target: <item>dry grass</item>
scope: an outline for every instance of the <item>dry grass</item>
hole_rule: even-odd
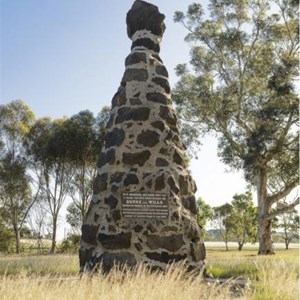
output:
[[[269,260],[258,266],[259,273],[257,278],[255,282],[253,282],[254,290],[251,299],[260,300],[272,300],[276,299],[281,300],[299,300],[299,266],[297,265],[287,264],[284,260],[278,261],[273,261]]]
[[[5,300],[32,299],[72,299],[135,300],[153,299],[162,300],[192,300],[196,299],[209,300],[229,299],[280,300],[299,300],[299,266],[298,262],[299,256],[298,250],[281,251],[274,256],[266,257],[257,257],[254,251],[231,251],[227,253],[213,249],[208,251],[208,258],[207,262],[208,268],[215,272],[218,268],[227,275],[234,274],[233,270],[238,270],[235,277],[249,278],[250,286],[237,292],[231,292],[232,281],[225,284],[208,284],[200,277],[193,277],[185,273],[182,267],[178,266],[170,268],[166,274],[158,273],[152,273],[141,267],[134,272],[115,270],[106,276],[100,274],[92,277],[84,276],[80,279],[78,275],[78,256],[47,256],[41,257],[37,256],[29,257],[0,257],[0,298]]]
[[[10,300],[23,299],[21,300],[41,299],[45,300],[56,299],[68,299],[72,300],[77,299],[125,300],[143,300],[152,299],[165,300],[170,299],[174,300],[195,299],[231,299],[232,295],[229,284],[221,286],[217,284],[211,285],[204,283],[202,277],[195,277],[187,276],[181,267],[174,268],[170,268],[166,274],[158,273],[151,273],[144,268],[139,268],[134,272],[123,272],[119,270],[115,270],[106,276],[100,274],[92,277],[84,276],[80,280],[78,276],[73,278],[51,277],[33,277],[24,276],[12,277],[6,276],[1,279],[0,284],[0,291],[1,299]]]
[[[57,275],[64,276],[75,275],[79,272],[79,259],[77,255],[57,255],[35,256],[18,256],[0,256],[0,276],[5,274],[7,276],[16,275],[33,276],[31,275],[39,276],[52,275],[50,276]]]

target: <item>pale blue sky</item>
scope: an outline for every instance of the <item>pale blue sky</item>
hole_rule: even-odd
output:
[[[23,99],[31,108],[38,117],[49,116],[55,118],[73,115],[82,110],[88,109],[97,114],[104,105],[110,105],[111,100],[118,87],[124,71],[124,59],[129,54],[131,43],[127,36],[125,23],[126,15],[134,0],[0,0],[1,4],[1,103],[4,104],[16,99]],[[220,163],[216,155],[216,143],[211,137],[203,141],[203,146],[198,155],[199,159],[191,161],[191,170],[198,187],[197,196],[203,197],[206,202],[213,206],[222,204],[230,201],[235,193],[245,192],[246,188],[241,174],[235,173],[224,173],[225,166]],[[182,0],[148,1],[159,6],[160,11],[166,15],[165,23],[167,27],[161,47],[161,56],[170,74],[170,81],[172,88],[177,80],[174,71],[175,64],[187,62],[189,58],[189,46],[184,41],[184,36],[188,33],[181,25],[173,23],[173,15],[176,10],[185,10],[194,1]],[[200,1],[204,6],[207,1]]]

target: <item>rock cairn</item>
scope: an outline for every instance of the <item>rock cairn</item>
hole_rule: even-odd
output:
[[[200,237],[200,228],[196,220],[196,203],[195,198],[196,186],[186,167],[184,153],[184,146],[179,135],[177,117],[172,104],[168,79],[168,73],[159,55],[161,38],[165,30],[164,15],[159,12],[157,7],[144,1],[135,1],[127,16],[127,33],[132,42],[131,52],[125,61],[126,69],[119,88],[112,101],[112,107],[103,146],[98,163],[97,175],[93,188],[93,196],[86,219],[82,227],[82,235],[80,251],[80,266],[82,272],[90,272],[100,265],[104,272],[109,271],[115,264],[133,266],[143,262],[151,268],[164,270],[168,264],[184,260],[188,268],[201,270],[204,264],[205,249]]]

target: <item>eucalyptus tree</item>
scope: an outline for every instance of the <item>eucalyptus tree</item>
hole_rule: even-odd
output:
[[[232,211],[230,215],[232,237],[234,241],[237,241],[238,245],[238,250],[241,251],[245,243],[255,243],[257,238],[257,210],[253,203],[252,196],[251,192],[247,192],[243,194],[235,194],[231,203],[232,207]]]
[[[281,237],[285,244],[285,247],[287,251],[289,248],[290,243],[294,240],[300,239],[299,238],[299,212],[295,209],[294,209],[290,212],[286,212],[284,211],[278,215],[277,214],[276,221],[276,228],[282,230],[283,230],[283,234]],[[286,207],[286,205],[285,201],[281,201],[277,204],[279,209],[282,207]]]
[[[41,254],[43,249],[43,245],[42,241],[46,234],[46,230],[49,223],[48,217],[49,217],[48,213],[46,209],[47,204],[42,200],[44,199],[38,199],[30,210],[27,222],[33,235],[37,242],[37,252]]]
[[[211,220],[213,212],[212,209],[209,204],[205,203],[205,202],[200,196],[197,201],[197,220],[202,229],[202,235],[203,239],[205,237],[206,227],[208,221]]]
[[[223,205],[215,207],[212,208],[212,223],[214,227],[218,230],[221,238],[224,241],[225,245],[226,251],[228,251],[228,243],[230,240],[232,236],[232,221],[231,216],[233,208],[231,204],[227,203],[223,204]]]
[[[74,204],[78,209],[81,215],[80,218],[81,222],[84,220],[92,194],[92,183],[96,174],[96,163],[100,152],[105,130],[105,126],[108,116],[108,108],[104,107],[97,118],[88,110],[79,112],[78,114],[74,115],[67,120],[64,125],[66,131],[68,147],[68,158],[73,167],[73,175],[70,182],[70,188],[69,192]]]
[[[13,229],[16,245],[16,253],[20,253],[20,233],[23,227],[31,207],[35,201],[38,194],[38,189],[34,197],[31,192],[30,179],[28,173],[23,143],[25,137],[34,119],[34,114],[26,103],[20,100],[16,100],[4,105],[0,106],[0,188],[0,210],[1,216],[6,222],[7,226]]]
[[[71,226],[71,230],[72,234],[79,235],[80,235],[82,223],[83,222],[82,217],[83,217],[79,208],[76,204],[75,202],[72,202],[68,205],[67,210],[66,219],[67,223]]]
[[[298,138],[298,98],[295,86],[298,81],[299,34],[298,27],[298,0],[288,0],[259,1],[253,0],[210,0],[209,5],[210,16],[206,17],[200,4],[191,4],[186,14],[179,12],[175,13],[174,20],[183,24],[189,32],[185,40],[191,44],[191,65],[194,71],[189,71],[187,65],[179,65],[176,69],[180,79],[173,92],[173,97],[184,124],[197,130],[199,136],[214,132],[218,139],[218,153],[224,163],[235,169],[243,170],[247,181],[257,188],[259,254],[273,254],[271,233],[272,229],[272,221],[277,214],[293,209],[299,202],[299,197],[279,210],[273,209],[275,204],[290,193],[298,184],[299,143]],[[281,181],[276,192],[272,193],[269,188],[273,178],[279,178],[283,173],[285,180]]]
[[[30,162],[31,169],[35,174],[36,180],[40,182],[41,190],[41,198],[44,199],[47,204],[47,208],[52,220],[52,240],[50,253],[55,253],[56,247],[57,231],[59,214],[68,194],[70,187],[70,182],[73,175],[73,168],[70,164],[68,154],[68,137],[65,126],[66,119],[60,119],[52,120],[49,118],[43,118],[37,120],[33,125],[28,133],[26,143],[28,158]]]

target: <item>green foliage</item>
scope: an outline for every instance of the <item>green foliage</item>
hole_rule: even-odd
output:
[[[228,250],[227,243],[230,241],[236,241],[238,244],[238,249],[242,250],[244,244],[249,242],[254,243],[257,239],[257,210],[253,203],[252,195],[249,191],[244,194],[238,194],[234,195],[231,203],[212,208],[212,215],[211,217],[214,228],[218,230],[221,239],[225,242],[226,250]]]
[[[66,220],[70,225],[74,233],[79,233],[81,228],[82,222],[82,217],[81,212],[77,205],[73,202],[69,204],[69,205],[67,208]]]
[[[7,227],[0,223],[0,252],[2,252],[6,253],[11,251],[13,246],[13,240],[14,236],[12,231],[10,231]]]
[[[80,245],[80,243],[81,235],[77,234],[70,234],[67,238],[62,241],[58,249],[60,253],[78,253]]]
[[[23,139],[24,135],[29,131],[30,126],[35,118],[33,113],[28,105],[24,101],[20,100],[15,100],[6,105],[0,105],[0,129],[1,139],[7,150],[17,152],[17,150],[22,150],[20,149]]]
[[[188,29],[187,41],[192,42],[191,63],[195,73],[187,72],[183,65],[177,66],[177,73],[181,77],[173,92],[173,97],[181,114],[183,121],[187,124],[197,125],[199,132],[204,133],[211,131],[219,133],[219,154],[224,162],[235,168],[244,168],[247,179],[253,182],[253,167],[261,160],[267,158],[269,165],[280,162],[280,156],[290,150],[290,165],[293,166],[297,159],[295,151],[298,143],[295,139],[295,125],[298,119],[298,103],[297,94],[294,89],[294,78],[298,68],[297,57],[297,28],[295,24],[297,17],[295,9],[286,2],[279,1],[283,10],[280,20],[270,13],[270,6],[267,1],[231,1],[227,2],[211,1],[209,7],[211,17],[205,20],[203,11],[199,3],[189,6],[187,14],[176,11],[174,21],[183,23]]]
[[[92,182],[95,176],[95,163],[98,159],[99,153],[99,149],[101,149],[105,132],[106,121],[108,121],[109,111],[109,107],[104,107],[97,117],[95,118],[90,111],[82,111],[68,119],[65,124],[66,134],[67,132],[68,155],[70,162],[73,166],[73,175],[70,182],[69,195],[71,196],[74,203],[79,210],[82,220],[84,219],[91,199],[92,191]]]
[[[20,233],[24,224],[30,208],[34,200],[31,194],[30,179],[27,173],[27,167],[25,153],[23,143],[26,135],[34,119],[34,114],[26,104],[21,99],[7,104],[0,106],[0,139],[1,143],[0,160],[0,214],[8,226],[13,229],[16,242],[16,252],[19,253],[20,249]]]
[[[278,229],[283,230],[283,234],[278,237],[285,243],[286,249],[287,250],[291,241],[299,239],[299,214],[297,210],[293,208],[293,210],[287,213],[288,212],[283,212],[276,217],[276,221],[274,225],[273,226]],[[281,206],[285,207],[286,205],[285,201],[283,201],[277,204]]]
[[[230,217],[231,225],[231,231],[233,239],[238,242],[238,249],[242,250],[243,245],[248,242],[255,243],[257,239],[257,210],[254,206],[251,193],[248,192],[244,194],[237,194],[233,196],[232,205],[233,209]]]
[[[179,12],[175,13],[174,20],[183,24],[189,32],[185,40],[191,44],[191,71],[184,65],[179,65],[176,70],[180,78],[173,92],[173,99],[177,106],[183,126],[183,133],[187,142],[192,141],[208,133],[216,134],[218,141],[218,153],[223,162],[234,169],[243,170],[246,180],[258,189],[259,238],[261,246],[269,244],[271,231],[269,226],[276,213],[271,213],[271,206],[291,192],[298,184],[299,147],[298,130],[298,94],[296,88],[299,70],[299,55],[298,6],[296,1],[275,0],[271,1],[225,1],[211,0],[208,7],[210,15],[206,18],[200,4],[191,4],[186,14]],[[270,195],[267,189],[276,180],[278,188]],[[298,198],[285,209],[292,209],[300,202]],[[259,253],[271,253],[271,249],[264,248]],[[194,134],[197,128],[198,134]]]
[[[227,203],[225,204],[217,207],[213,207],[212,210],[212,222],[215,228],[219,230],[220,234],[220,236],[225,243],[226,249],[228,252],[228,243],[231,237],[231,231],[232,227],[231,216],[233,209],[232,205]]]
[[[205,228],[207,221],[211,219],[212,215],[212,208],[207,204],[205,202],[202,198],[199,198],[197,201],[197,221],[200,226],[201,226],[202,230],[202,234],[203,234],[202,238],[204,238],[205,234]]]

